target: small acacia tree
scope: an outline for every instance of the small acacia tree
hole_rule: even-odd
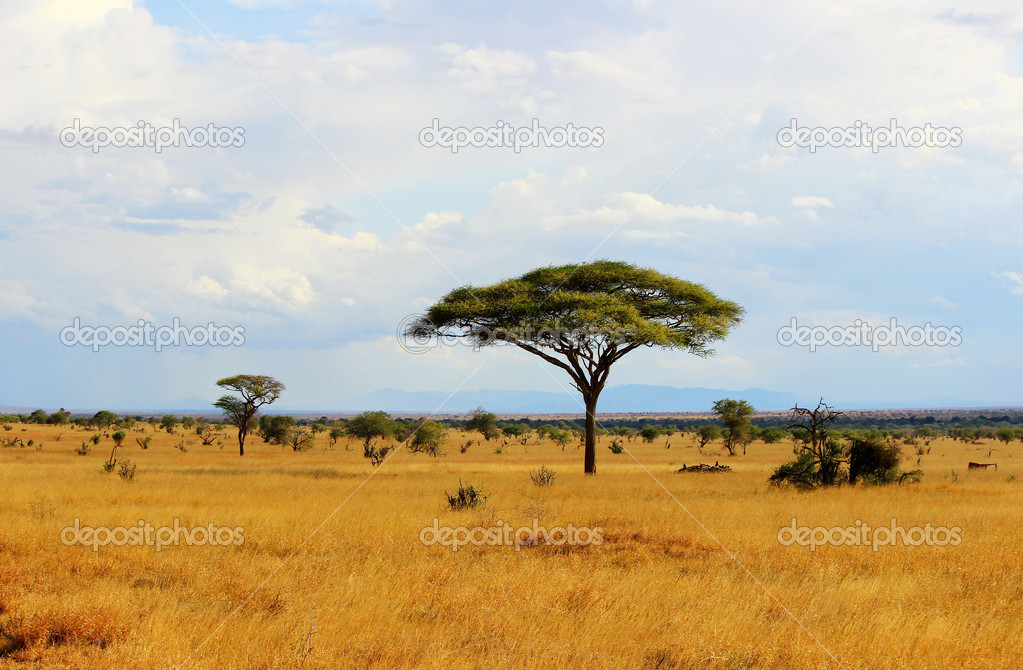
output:
[[[724,437],[724,445],[730,455],[734,456],[737,447],[742,446],[744,456],[746,452],[746,447],[752,438],[752,426],[750,418],[754,413],[754,408],[749,402],[742,400],[723,399],[713,403],[713,412],[720,417],[725,426]]]
[[[222,396],[213,404],[224,411],[226,420],[238,428],[238,438],[240,455],[244,456],[244,446],[246,437],[255,424],[255,417],[260,407],[272,403],[277,400],[285,389],[284,384],[270,376],[256,375],[237,375],[221,379],[216,384],[222,388],[234,390],[239,396],[227,395]]]
[[[713,353],[708,344],[725,337],[731,328],[740,321],[743,310],[738,304],[719,298],[703,286],[622,262],[602,261],[537,269],[518,278],[485,287],[464,286],[449,293],[406,329],[405,336],[420,341],[433,337],[463,338],[478,348],[500,343],[514,345],[566,371],[582,396],[586,414],[584,472],[596,474],[596,412],[599,395],[604,388],[612,365],[630,352],[643,347],[681,349],[702,357]]]
[[[497,435],[499,430],[496,421],[496,415],[486,411],[481,407],[477,407],[470,416],[465,425],[466,430],[478,432],[488,441]]]

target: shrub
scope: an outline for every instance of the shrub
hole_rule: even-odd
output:
[[[610,451],[614,454],[622,454],[625,450],[620,440],[613,438],[609,447]]]
[[[137,444],[144,450],[148,449],[152,439],[152,436],[146,436],[142,438],[136,438]]]
[[[379,466],[386,458],[387,454],[395,448],[392,446],[383,447],[378,449],[377,446],[364,445],[364,457],[370,459],[374,467]]]
[[[828,440],[824,446],[823,459],[809,450],[805,450],[800,453],[795,460],[778,467],[768,480],[772,485],[779,486],[789,485],[802,489],[807,489],[822,485],[826,482],[837,482],[841,463],[842,448],[835,440]]]
[[[640,435],[645,442],[651,443],[661,435],[661,431],[655,426],[647,426],[640,431]],[[617,454],[622,452],[613,452]]]
[[[452,494],[445,491],[445,495],[450,509],[455,511],[483,506],[485,504],[488,497],[481,489],[471,484],[463,484],[459,479],[459,487],[456,493]]]
[[[76,454],[84,456],[89,454],[91,450],[91,446],[86,442],[82,440],[81,446],[75,449]]]
[[[891,484],[899,478],[898,468],[901,461],[901,448],[893,444],[888,444],[877,438],[868,437],[852,439],[848,450],[849,460],[849,482],[854,484],[861,480],[867,484],[878,485]]]
[[[101,437],[99,433],[92,435],[90,439],[92,441],[93,445],[98,445],[100,441]]]
[[[119,447],[127,436],[127,432],[123,430],[119,430],[115,432],[111,436],[115,443],[115,445]]]
[[[134,480],[136,469],[136,465],[130,461],[125,461],[120,464],[118,473],[119,477],[124,480],[130,482]]]
[[[283,445],[287,443],[290,431],[295,425],[295,421],[293,417],[284,415],[275,415],[273,416],[265,415],[259,418],[258,425],[260,434],[265,442]]]
[[[558,476],[555,471],[546,467],[544,464],[539,469],[535,471],[531,470],[529,474],[533,484],[539,487],[544,487],[553,485]]]

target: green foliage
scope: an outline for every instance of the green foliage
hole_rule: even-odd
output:
[[[259,433],[263,440],[269,443],[281,445],[285,444],[290,430],[294,427],[296,423],[293,417],[285,415],[264,415],[259,418],[258,423],[258,427]]]
[[[412,435],[408,442],[408,448],[411,453],[424,453],[431,456],[436,457],[444,455],[440,448],[446,435],[447,429],[444,425],[432,420],[425,420],[418,427]]]
[[[661,431],[655,426],[647,426],[640,431],[640,435],[646,443],[651,443],[661,435]]]
[[[759,434],[759,438],[767,444],[771,444],[783,441],[787,435],[786,431],[778,427],[770,426],[769,427],[762,429]]]
[[[902,457],[901,448],[893,443],[888,443],[878,438],[868,437],[851,440],[848,450],[849,466],[849,481],[854,484],[860,481],[874,485],[882,485],[894,483],[899,477],[899,467]]]
[[[233,391],[238,395],[223,395],[213,404],[224,411],[226,420],[238,428],[239,455],[244,455],[244,445],[246,437],[255,424],[255,417],[260,407],[275,402],[286,388],[282,383],[272,377],[261,375],[237,375],[218,380],[217,385],[225,389]]]
[[[479,432],[487,442],[497,435],[498,431],[496,420],[496,415],[485,411],[482,407],[477,407],[466,422],[465,427],[467,431],[472,431]]]
[[[1009,426],[996,431],[996,438],[1005,444],[1008,444],[1016,439],[1017,439],[1017,431]]]
[[[585,399],[586,417],[584,471],[595,475],[596,405],[612,365],[624,356],[640,347],[679,349],[704,357],[712,353],[710,344],[725,337],[731,328],[741,320],[743,309],[733,302],[722,300],[702,286],[622,262],[602,261],[543,268],[487,287],[464,286],[453,290],[407,328],[404,336],[420,341],[435,337],[463,338],[477,348],[503,343],[514,345],[566,371]]]
[[[375,440],[393,437],[396,428],[395,423],[388,413],[381,411],[364,412],[349,420],[345,428],[346,434],[351,437],[363,440],[365,456],[370,459],[369,450]]]
[[[698,446],[700,450],[708,444],[718,439],[722,439],[722,432],[720,427],[714,424],[707,424],[700,427],[697,431],[697,436]]]
[[[571,441],[573,437],[572,433],[566,430],[553,429],[548,432],[549,437],[561,447],[563,452],[566,445]]]
[[[127,436],[127,432],[123,430],[119,430],[114,432],[111,436],[117,447],[120,447],[124,440]]]
[[[737,447],[742,446],[745,454],[746,446],[752,438],[751,431],[752,426],[750,419],[755,410],[749,402],[743,400],[723,399],[713,403],[713,412],[718,415],[724,424],[724,445],[730,455],[734,455]]]
[[[311,449],[314,443],[314,437],[311,431],[307,428],[300,426],[294,426],[288,429],[281,443],[291,447],[293,451],[299,452]]]
[[[529,430],[528,426],[522,423],[512,423],[502,427],[501,430],[504,435],[508,437],[517,438],[522,436]]]
[[[118,420],[117,419],[116,415],[111,412],[106,410],[103,410],[96,413],[92,418],[92,424],[100,428],[106,428]]]
[[[165,415],[161,418],[160,425],[167,433],[172,433],[174,429],[178,424],[179,420],[176,416],[172,415]]]

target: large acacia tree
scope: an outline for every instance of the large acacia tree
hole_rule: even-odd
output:
[[[217,386],[237,392],[239,396],[223,395],[213,404],[224,411],[227,421],[237,426],[240,455],[244,456],[244,446],[247,435],[254,426],[256,416],[260,407],[272,403],[277,400],[285,389],[285,385],[272,377],[261,375],[237,375],[217,380]]]
[[[588,474],[596,474],[596,411],[598,398],[606,383],[612,364],[639,347],[681,349],[702,357],[712,354],[709,343],[724,338],[732,327],[740,321],[744,310],[737,304],[717,297],[703,286],[622,262],[601,261],[537,269],[522,276],[485,287],[466,286],[453,290],[408,327],[404,336],[420,341],[432,337],[465,339],[478,348],[499,343],[514,345],[566,371],[582,395],[586,414],[584,471]]]

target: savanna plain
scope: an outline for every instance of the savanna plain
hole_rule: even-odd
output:
[[[694,436],[625,444],[625,453],[612,454],[608,435],[599,440],[597,476],[583,475],[581,448],[537,438],[503,447],[500,441],[450,430],[439,458],[398,449],[376,468],[363,455],[361,442],[318,435],[304,452],[269,444],[252,435],[241,458],[229,427],[218,444],[204,445],[140,422],[117,452],[136,466],[133,479],[103,469],[114,443],[105,434],[87,455],[75,452],[98,431],[80,427],[14,424],[4,431],[0,462],[0,668],[617,668],[746,669],[841,668],[1020,668],[1023,646],[1023,445],[972,444],[937,437],[926,455],[905,452],[905,468],[923,471],[919,483],[878,487],[846,485],[807,492],[769,486],[770,472],[793,457],[793,442],[751,444],[747,454],[730,457],[713,443],[698,451]],[[784,546],[778,532],[794,520],[800,526],[939,526],[961,528],[961,543],[942,546]],[[60,534],[77,519],[80,526],[220,526],[244,528],[244,542],[227,546],[68,546]],[[587,545],[427,546],[419,537],[436,519],[440,526],[584,526],[600,530],[601,542]],[[454,511],[444,495],[470,483],[488,496],[481,506]],[[731,465],[730,473],[677,473],[684,463]],[[529,475],[542,466],[558,473],[551,486],[536,486]],[[999,470],[967,470],[968,461],[998,461]]]

